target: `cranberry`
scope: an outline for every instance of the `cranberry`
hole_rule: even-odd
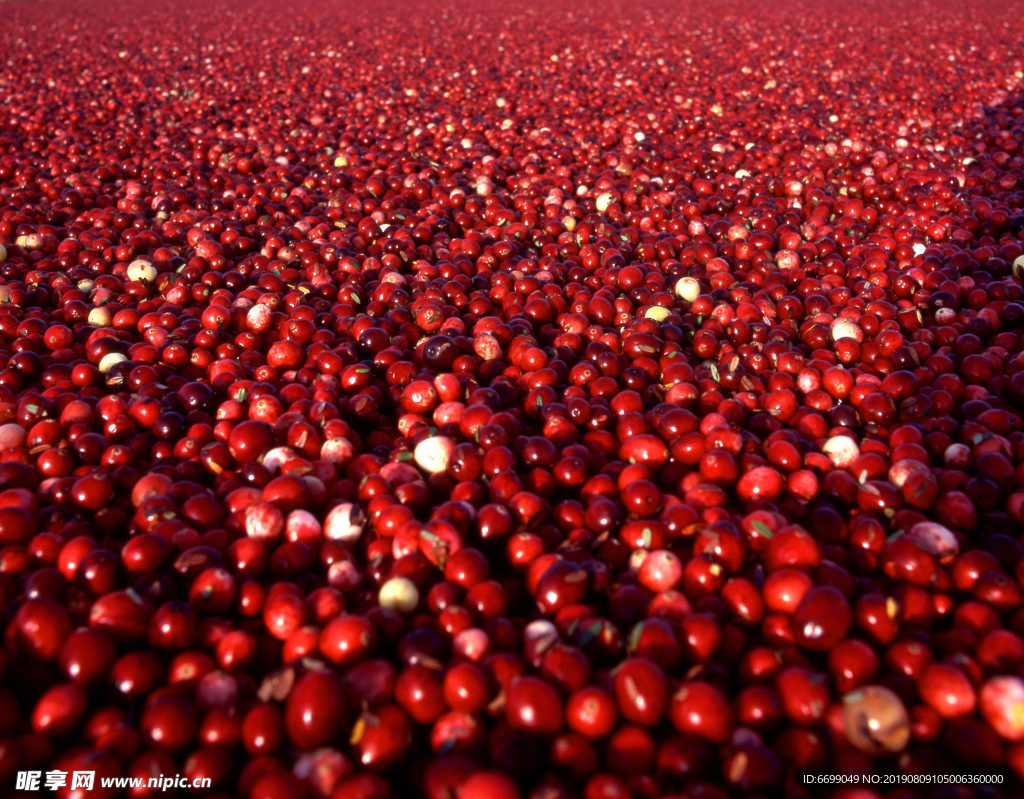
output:
[[[71,633],[65,640],[59,654],[58,662],[62,670],[71,681],[82,685],[94,683],[103,679],[108,673],[116,658],[116,649],[110,637],[104,631],[85,628],[81,628]]]
[[[870,754],[901,751],[907,746],[911,735],[910,721],[905,707],[897,695],[885,687],[870,685],[847,694],[843,699],[843,721],[847,738],[857,747]]]
[[[732,707],[724,695],[713,685],[700,681],[693,681],[685,683],[673,694],[669,713],[672,722],[676,729],[683,733],[692,734],[718,744],[724,743],[731,735],[734,722],[734,713]]]
[[[376,639],[376,630],[370,622],[363,617],[351,615],[342,615],[330,622],[322,631],[319,645],[321,654],[337,666],[350,665],[367,656],[373,649]]]
[[[52,660],[57,656],[65,640],[71,631],[71,622],[67,612],[57,601],[47,597],[40,597],[25,601],[18,610],[12,623],[12,630],[16,640],[32,657],[44,660]]]
[[[558,693],[550,684],[539,678],[526,676],[518,678],[512,681],[507,690],[506,705],[506,717],[510,725],[514,728],[546,736],[552,736],[562,729],[564,722],[564,710],[562,701]]]
[[[919,678],[918,689],[923,700],[945,718],[953,718],[974,712],[977,700],[975,690],[967,676],[955,666],[947,664],[932,664],[925,669]]]
[[[32,716],[32,727],[35,731],[57,737],[66,735],[74,729],[85,715],[87,708],[87,697],[81,688],[72,683],[57,685],[45,692],[36,704]]]
[[[614,729],[618,713],[614,698],[603,690],[595,686],[588,686],[578,690],[569,699],[566,709],[566,717],[568,726],[585,737],[592,739],[603,738]]]
[[[148,706],[141,720],[141,726],[148,740],[155,746],[174,752],[180,752],[191,743],[198,730],[198,721],[192,704],[185,699],[169,698],[165,700],[154,702]]]
[[[847,634],[852,624],[853,616],[845,596],[837,589],[831,586],[821,586],[810,589],[804,596],[793,614],[793,625],[796,632],[796,641],[799,645],[818,651],[828,651],[837,645]]]
[[[481,712],[487,704],[491,694],[491,688],[486,673],[474,664],[468,663],[457,663],[444,675],[443,686],[443,695],[448,707],[457,712],[471,714]]]
[[[285,727],[290,740],[301,750],[309,750],[325,744],[345,729],[350,711],[350,705],[342,684],[329,672],[312,671],[299,678],[288,695],[285,707]]]
[[[627,721],[646,726],[653,726],[658,723],[666,711],[668,702],[668,685],[666,675],[660,666],[644,658],[629,658],[621,663],[615,670],[613,679],[614,691],[619,711]]]
[[[1011,676],[997,676],[986,682],[981,688],[979,702],[982,716],[999,735],[1008,740],[1015,741],[1024,739],[1024,723],[1022,719],[1021,708],[1024,701],[1024,683],[1020,678]]]
[[[410,746],[412,737],[412,724],[408,715],[396,705],[384,705],[371,711],[365,711],[355,723],[350,740],[359,761],[362,765],[376,769],[385,769],[394,765],[404,758]]]
[[[521,795],[513,780],[507,775],[495,771],[483,770],[470,775],[459,787],[456,796],[460,799],[520,799]]]
[[[241,724],[240,735],[246,750],[252,755],[273,753],[280,748],[284,740],[284,724],[280,709],[275,705],[268,703],[261,703],[250,709],[246,714]]]
[[[433,670],[419,663],[414,663],[406,668],[398,677],[394,688],[395,698],[417,724],[430,724],[447,710],[440,676]]]

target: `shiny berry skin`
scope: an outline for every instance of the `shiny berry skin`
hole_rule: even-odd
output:
[[[669,715],[674,727],[681,733],[695,735],[717,744],[724,743],[731,735],[735,718],[732,706],[722,692],[711,684],[700,681],[692,681],[683,684],[672,696],[669,711]]]
[[[619,711],[625,720],[645,726],[653,726],[659,722],[666,712],[668,701],[668,682],[664,671],[660,666],[644,658],[629,658],[621,663],[613,672],[613,688]]]
[[[509,776],[498,771],[483,770],[473,773],[458,787],[456,795],[457,799],[521,799],[521,795],[516,785]]]
[[[56,657],[65,639],[71,632],[71,622],[66,610],[56,601],[46,596],[25,601],[18,610],[12,623],[12,631],[18,644],[31,656],[40,660],[51,660]]]
[[[198,721],[193,705],[185,699],[170,698],[150,704],[145,710],[140,725],[147,739],[156,747],[172,752],[180,752],[189,746],[198,731]]]
[[[447,710],[441,678],[437,672],[420,663],[414,663],[404,669],[397,679],[394,690],[396,700],[417,724],[430,724]]]
[[[260,421],[251,421],[247,420],[234,427],[228,440],[228,445],[231,455],[239,464],[251,463],[264,454],[270,447],[274,439],[272,430],[267,423]]]
[[[319,646],[320,651],[330,662],[339,667],[352,665],[367,656],[374,648],[377,638],[376,628],[365,617],[354,615],[342,615],[331,621],[322,629]]]
[[[350,736],[350,743],[359,762],[365,767],[377,770],[383,770],[395,765],[405,757],[412,741],[413,725],[408,715],[398,706],[391,704],[364,712],[356,721]]]
[[[326,744],[340,734],[348,722],[350,703],[341,683],[332,673],[312,671],[307,673],[298,679],[288,695],[285,707],[285,726],[288,736],[299,750],[310,750]]]
[[[491,695],[491,689],[486,672],[474,664],[468,663],[456,663],[444,675],[442,690],[444,699],[451,710],[468,714],[479,713],[487,705]]]
[[[808,649],[821,652],[828,651],[845,638],[852,624],[853,616],[847,599],[839,590],[831,586],[819,586],[809,590],[801,600],[793,615],[793,625],[796,632],[796,643]]]
[[[599,687],[587,686],[576,691],[569,697],[566,707],[566,723],[570,728],[587,738],[596,740],[607,736],[614,728],[617,720],[618,712],[614,697]]]
[[[78,628],[65,639],[58,657],[58,664],[69,679],[78,684],[85,685],[104,680],[117,657],[116,647],[108,634],[101,630],[86,628]]]
[[[549,737],[555,735],[562,729],[564,722],[564,709],[562,700],[555,688],[540,678],[527,676],[514,679],[508,687],[507,691],[505,712],[507,720],[513,728]]]
[[[63,683],[50,688],[36,703],[32,716],[32,727],[35,732],[42,733],[55,737],[61,737],[72,731],[85,715],[87,707],[87,697],[81,688],[72,683]]]
[[[551,614],[567,606],[581,602],[587,594],[588,573],[579,566],[567,560],[559,560],[543,573],[537,585],[536,592],[538,606],[543,613]]]
[[[282,746],[285,736],[283,716],[280,709],[276,704],[268,703],[260,703],[251,708],[245,715],[241,724],[240,735],[246,750],[250,755],[267,754],[275,752]]]
[[[976,707],[977,699],[975,690],[967,676],[956,666],[936,663],[927,667],[918,679],[918,689],[922,699],[944,718],[949,719],[972,713]]]

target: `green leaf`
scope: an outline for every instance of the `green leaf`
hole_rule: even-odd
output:
[[[580,637],[580,646],[585,647],[598,637],[601,633],[603,629],[603,625],[600,621],[596,621],[586,626]]]
[[[628,643],[628,651],[632,653],[636,651],[640,643],[640,640],[643,633],[643,623],[636,623],[630,632]]]
[[[753,528],[762,536],[769,539],[773,537],[773,532],[767,525],[759,521],[754,521],[752,524]]]

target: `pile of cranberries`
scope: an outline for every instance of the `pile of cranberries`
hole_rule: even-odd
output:
[[[1024,785],[1024,65],[1017,3],[936,1],[912,10],[887,0],[688,3],[454,0],[373,2],[5,2],[0,45],[0,795],[11,796],[17,771],[95,771],[95,790],[59,788],[60,799],[119,796],[102,778],[180,775],[213,783],[178,795],[256,799],[904,799],[1021,795]]]

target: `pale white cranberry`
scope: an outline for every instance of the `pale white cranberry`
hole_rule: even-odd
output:
[[[341,470],[345,469],[352,461],[356,455],[355,449],[351,441],[345,438],[338,438],[325,441],[321,447],[320,458],[333,464]]]
[[[126,271],[126,275],[130,281],[142,281],[151,282],[155,280],[157,276],[157,270],[152,263],[141,259],[136,259],[130,263]]]
[[[547,619],[536,619],[525,626],[523,634],[523,638],[526,643],[533,643],[540,640],[549,640],[552,642],[557,641],[559,637],[558,630],[555,624]]]
[[[993,677],[984,684],[980,692],[980,713],[994,731],[1007,740],[1018,741],[1024,739],[1024,681],[1020,677],[1007,675]]]
[[[497,338],[490,334],[479,334],[474,337],[473,344],[475,354],[483,360],[495,360],[501,357],[502,351],[501,345]]]
[[[901,752],[909,743],[911,735],[909,715],[901,699],[891,689],[878,685],[869,685],[843,696],[842,716],[847,739],[859,749],[872,755]]]
[[[44,240],[41,235],[32,233],[19,236],[15,239],[15,244],[27,250],[35,250],[41,248],[44,244]]]
[[[272,474],[276,474],[284,464],[291,460],[295,457],[295,452],[288,447],[281,446],[270,449],[262,458],[261,462]]]
[[[431,474],[446,472],[452,451],[455,445],[451,439],[445,436],[434,436],[421,441],[414,450],[414,459],[418,466],[425,471]]]
[[[920,548],[934,555],[942,561],[951,560],[959,553],[959,542],[954,533],[942,524],[931,521],[923,521],[915,525],[905,534]]]
[[[319,539],[322,535],[322,526],[315,515],[304,509],[295,509],[288,514],[285,524],[285,536],[290,541],[307,541]]]
[[[0,451],[4,451],[24,446],[27,436],[26,430],[16,423],[8,423],[0,426]]]
[[[261,502],[247,508],[245,515],[246,536],[260,540],[266,543],[273,542],[279,539],[284,531],[285,519],[280,509],[271,503]]]
[[[675,290],[678,297],[688,302],[693,302],[701,295],[701,289],[699,281],[691,277],[682,277],[676,284]]]
[[[385,582],[381,587],[378,594],[378,604],[383,608],[395,611],[403,615],[408,614],[415,610],[419,603],[420,597],[419,590],[412,581],[404,577],[393,577]]]
[[[482,662],[491,652],[490,636],[481,628],[468,628],[458,633],[452,641],[452,650],[454,655],[460,655],[467,660],[476,663]]]
[[[952,443],[945,451],[943,455],[945,466],[951,469],[958,469],[963,470],[969,468],[973,463],[973,454],[971,448],[964,444],[960,443]]]
[[[837,435],[828,439],[822,446],[822,452],[829,457],[833,464],[839,468],[848,468],[860,454],[859,447],[854,439],[845,435]]]
[[[106,327],[111,324],[112,316],[108,309],[96,307],[90,310],[87,319],[88,324],[94,327]]]
[[[271,327],[273,313],[268,305],[261,303],[257,303],[250,308],[246,317],[246,323],[249,329],[255,332],[265,332]]]
[[[323,531],[326,538],[346,542],[357,541],[364,530],[365,520],[358,506],[351,503],[343,503],[331,509],[324,522]]]
[[[805,394],[821,388],[821,377],[820,373],[813,369],[802,369],[797,376],[797,386],[799,390]]]
[[[128,360],[126,356],[120,353],[116,353],[112,352],[102,357],[97,367],[101,373],[109,373],[117,364],[125,362]]]
[[[857,323],[850,319],[845,317],[840,317],[831,322],[830,331],[834,342],[842,338],[849,338],[853,339],[859,343],[863,342],[864,336],[863,332]]]
[[[539,667],[545,653],[550,647],[559,642],[560,636],[557,628],[554,623],[546,619],[538,619],[528,624],[525,628],[523,634],[524,647],[523,649],[525,658],[535,667]]]
[[[801,265],[801,258],[797,253],[792,251],[782,250],[776,255],[776,264],[780,270],[789,270],[797,268]],[[792,200],[791,203],[796,203],[796,200]]]
[[[911,459],[902,459],[891,466],[888,472],[888,481],[898,488],[902,488],[906,481],[913,475],[919,472],[930,472],[929,467],[919,461]]]

